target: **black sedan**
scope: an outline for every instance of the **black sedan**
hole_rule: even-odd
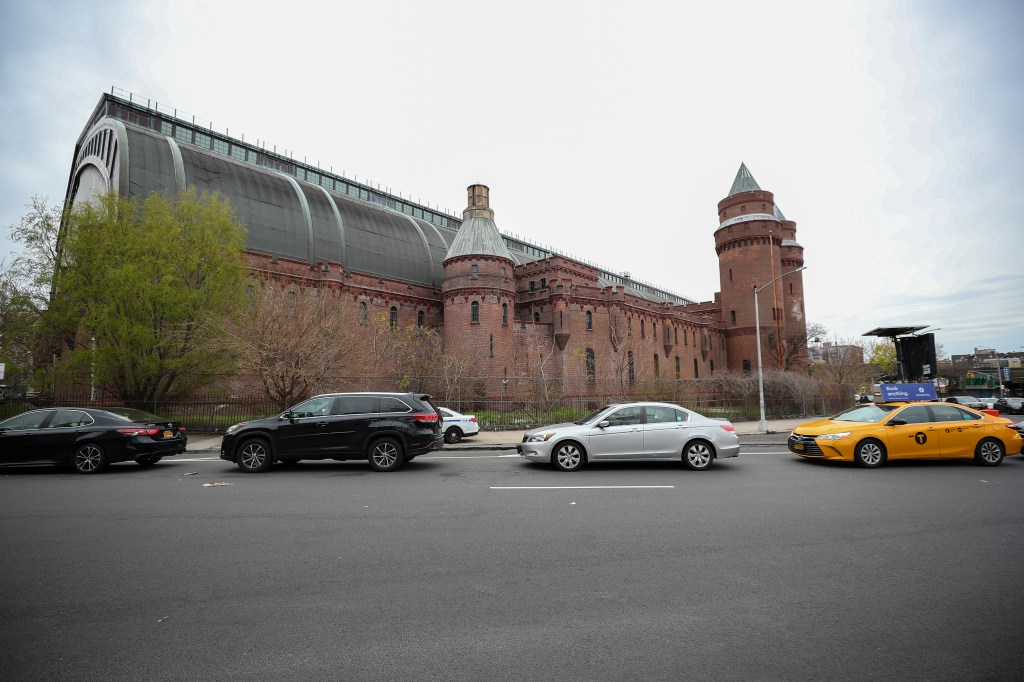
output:
[[[69,466],[81,474],[99,473],[110,463],[134,461],[143,466],[153,465],[165,457],[185,452],[187,439],[184,425],[139,410],[117,407],[100,409],[71,407],[55,407],[28,411],[0,422],[0,466],[45,465]]]
[[[994,406],[1001,414],[1024,414],[1024,398],[1014,397],[1001,398],[995,401]]]

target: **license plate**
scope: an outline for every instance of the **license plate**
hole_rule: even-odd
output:
[[[801,451],[804,449],[804,445],[805,444],[797,442],[799,443],[794,443],[792,446],[793,450]]]
[[[164,430],[166,431],[163,431],[163,438],[173,438],[174,435],[173,431],[168,430]]]

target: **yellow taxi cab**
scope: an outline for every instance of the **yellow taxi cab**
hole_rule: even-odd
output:
[[[807,459],[817,459],[851,461],[868,468],[877,467],[889,460],[906,459],[972,459],[980,465],[993,466],[1000,464],[1006,454],[1021,453],[1022,437],[1009,420],[950,403],[908,401],[862,404],[823,420],[809,422],[796,427],[788,438],[788,447],[791,452]]]

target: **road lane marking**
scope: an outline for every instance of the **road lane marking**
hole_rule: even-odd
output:
[[[671,485],[608,485],[604,486],[489,486],[493,490],[574,490],[597,489],[673,489],[676,487]]]

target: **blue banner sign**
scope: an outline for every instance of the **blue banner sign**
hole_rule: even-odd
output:
[[[937,396],[934,385],[930,383],[917,383],[913,384],[881,384],[880,387],[882,402],[915,401],[926,401],[937,400]]]

